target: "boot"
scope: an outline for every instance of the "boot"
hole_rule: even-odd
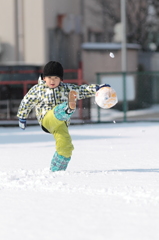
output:
[[[51,162],[50,170],[53,172],[58,171],[62,171],[66,170],[68,164],[71,158],[69,157],[70,158],[63,157],[65,156],[59,155],[56,151]]]

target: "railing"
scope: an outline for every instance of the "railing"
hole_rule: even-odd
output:
[[[6,86],[11,87],[9,86],[16,87],[21,86],[20,89],[22,92],[21,96],[19,100],[11,97],[11,99],[2,99],[4,98],[3,93],[0,92],[0,113],[6,113],[6,115],[4,118],[4,114],[1,114],[0,118],[12,119],[16,113],[16,110],[17,112],[20,101],[24,95],[28,92],[29,88],[38,83],[38,80],[31,80],[27,79],[29,80],[0,80],[0,87],[2,86]],[[66,69],[65,68],[64,73],[68,74],[71,73],[77,74],[75,78],[65,79],[64,82],[78,84],[76,85],[86,84],[87,82],[83,80],[82,71],[82,69]],[[77,113],[75,116],[76,119],[90,119],[90,109],[87,110],[88,113],[86,115],[86,110],[84,111],[83,112],[85,104],[90,105],[88,101],[88,99],[86,103],[84,99],[79,101],[78,102]],[[18,70],[14,71],[0,71],[0,74],[24,74],[38,73],[40,76],[41,71],[29,70]],[[33,118],[35,117],[35,113],[32,117]],[[13,109],[13,103],[14,105],[14,112]],[[12,90],[8,90],[7,92],[11,91]],[[90,108],[90,106],[88,107],[85,108]]]
[[[10,81],[0,81],[0,85],[22,85],[23,87],[23,96],[27,93],[28,89],[27,88],[28,85],[34,85],[38,83],[38,80],[12,80]],[[82,71],[82,69],[65,69],[64,72],[67,73],[77,73],[77,78],[73,79],[68,79],[64,80],[64,82],[73,83],[75,83],[79,85],[86,83],[88,83],[87,82],[83,80]],[[35,73],[35,71],[33,70],[18,70],[16,71],[9,71],[11,72],[5,71],[0,71],[0,74],[16,74],[14,73],[22,74],[26,74]],[[39,71],[39,75],[41,72],[42,71]],[[37,74],[37,71],[36,72]]]
[[[123,122],[132,121],[143,121],[147,120],[152,121],[159,121],[159,72],[155,71],[156,72],[115,72],[97,73],[97,84],[108,83],[116,90],[118,98],[118,102],[116,106],[108,110],[104,110],[100,108],[97,108],[97,117],[96,121],[101,122],[112,121],[110,122],[117,121],[125,121]]]

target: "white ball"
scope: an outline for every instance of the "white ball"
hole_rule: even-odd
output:
[[[115,90],[110,87],[103,87],[99,89],[96,93],[95,98],[95,102],[96,102],[98,106],[104,109],[108,109],[112,107],[118,102],[117,95],[115,91]]]

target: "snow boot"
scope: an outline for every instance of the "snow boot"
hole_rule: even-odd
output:
[[[61,121],[66,121],[70,119],[71,115],[75,112],[76,108],[77,92],[73,90],[69,92],[68,103],[66,102],[63,103],[58,105],[54,108],[54,114],[57,119]]]
[[[56,151],[51,162],[50,170],[53,172],[58,171],[62,171],[66,170],[68,164],[71,158],[72,157],[67,158],[61,155],[59,155]]]

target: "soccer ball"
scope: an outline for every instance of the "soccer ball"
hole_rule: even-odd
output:
[[[99,107],[103,108],[104,109],[108,109],[112,107],[117,104],[118,101],[116,92],[115,91],[115,90],[110,87],[103,87],[99,89],[96,93],[95,97],[95,101]]]

